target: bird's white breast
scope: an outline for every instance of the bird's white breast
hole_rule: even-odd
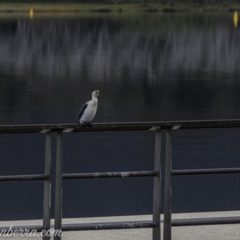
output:
[[[87,108],[85,110],[83,115],[82,116],[80,120],[80,123],[84,123],[83,122],[87,123],[92,121],[95,116],[97,111],[98,101],[99,100],[95,99],[90,101],[89,100]]]

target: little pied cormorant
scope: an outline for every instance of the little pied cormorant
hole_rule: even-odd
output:
[[[91,100],[87,102],[82,105],[79,111],[79,117],[78,115],[79,123],[84,127],[89,126],[87,127],[92,127],[92,123],[91,123],[96,114],[98,105],[98,101],[97,96],[98,98],[100,90],[97,90],[92,93],[92,100]]]

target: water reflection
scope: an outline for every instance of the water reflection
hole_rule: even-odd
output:
[[[34,20],[24,19],[8,22],[1,22],[1,45],[0,50],[3,55],[0,59],[0,66],[6,70],[14,68],[19,76],[28,69],[34,71],[37,75],[52,78],[69,76],[76,79],[82,75],[84,71],[89,72],[89,78],[93,81],[106,82],[113,81],[111,76],[115,76],[114,81],[120,81],[123,68],[130,69],[132,76],[136,82],[141,74],[140,70],[145,71],[149,82],[161,81],[158,77],[162,76],[162,71],[170,70],[181,71],[208,71],[223,73],[239,71],[239,32],[230,26],[230,20],[220,16],[200,16],[150,15],[138,16],[130,18],[99,17],[95,18],[57,19]]]
[[[50,18],[29,20],[23,18],[0,21],[0,39],[1,109],[5,112],[1,116],[1,123],[29,123],[65,121],[71,122],[76,120],[75,113],[81,101],[85,101],[94,88],[103,90],[102,109],[98,120],[109,121],[131,121],[208,118],[230,118],[239,116],[234,106],[239,102],[239,95],[237,90],[239,86],[238,76],[239,70],[239,31],[230,24],[230,16],[180,15],[167,15],[147,14],[145,15],[112,15],[92,17],[88,16],[73,18]],[[10,112],[16,114],[19,110],[30,116],[24,118],[18,115],[15,121],[12,116],[6,117]],[[134,108],[135,114],[128,112],[121,102],[123,94],[129,110]],[[43,105],[36,112],[31,107],[35,101],[35,105]],[[59,112],[59,105],[65,108],[68,114]],[[14,111],[3,110],[10,104]],[[36,114],[41,112],[42,116],[47,113],[44,117],[37,118]],[[162,114],[156,114],[156,109],[160,109]],[[54,104],[55,114],[50,114],[52,110]],[[114,109],[118,109],[118,115]],[[137,100],[137,105],[133,104]]]
[[[238,13],[236,10],[233,15],[233,22],[235,29],[238,25],[239,17],[238,18]]]
[[[0,124],[54,123],[77,122],[78,107],[90,97],[93,89],[100,89],[99,109],[96,118],[96,122],[119,121],[139,121],[240,118],[239,71],[240,58],[239,49],[240,30],[232,25],[232,15],[179,14],[125,14],[87,15],[65,17],[38,17],[34,15],[34,19],[20,17],[0,18]],[[66,172],[87,171],[151,170],[153,166],[153,133],[130,134],[122,133],[111,135],[101,133],[89,136],[82,135],[66,136],[64,159],[68,160],[64,167]],[[145,214],[151,212],[151,180],[139,182],[131,179],[127,188],[125,182],[116,180],[110,183],[100,182],[69,182],[65,184],[64,206],[66,217],[97,215],[134,214]],[[174,145],[174,159],[176,168],[189,168],[198,166],[205,167],[238,166],[238,155],[237,145],[240,137],[237,131],[215,131],[177,132]],[[231,205],[227,205],[228,195],[236,194],[239,181],[234,175],[234,183],[231,188],[224,189],[229,193],[225,195],[221,186],[230,182],[231,177],[225,182],[222,177],[197,178],[189,184],[189,178],[176,183],[174,211],[190,211],[236,209],[239,194],[232,200]],[[9,159],[10,166],[16,166],[16,156],[20,157],[19,167],[10,167],[3,161],[1,165],[1,174],[14,174],[27,171],[38,172],[42,167],[36,168],[31,164],[34,158],[38,167],[42,161],[42,157],[36,154],[36,148],[41,143],[33,138],[22,140],[2,137],[0,147],[2,159]],[[22,207],[18,212],[9,210],[8,198],[14,200],[14,192],[2,185],[0,191],[6,193],[1,196],[3,204],[1,210],[3,219],[12,218],[41,217],[40,210],[29,210],[33,197],[18,202]],[[217,205],[211,191],[217,185],[216,195],[223,197]],[[25,149],[28,141],[34,146],[26,154]],[[19,155],[12,150],[15,146],[22,151]],[[29,192],[21,187],[21,193],[28,196]],[[212,187],[204,188],[209,180],[213,183]],[[40,204],[39,197],[34,200]],[[196,192],[190,197],[194,188]],[[202,206],[203,199],[207,200]]]

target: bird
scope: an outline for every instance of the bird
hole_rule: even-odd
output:
[[[98,98],[100,91],[98,90],[96,90],[92,92],[92,100],[91,100],[87,102],[82,105],[79,111],[78,119],[80,124],[85,128],[86,127],[92,127],[92,121],[96,114],[98,105]]]

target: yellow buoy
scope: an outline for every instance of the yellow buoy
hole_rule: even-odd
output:
[[[238,25],[238,20],[239,20],[238,16],[238,12],[236,10],[233,15],[233,23],[236,28]]]
[[[32,8],[29,10],[29,16],[32,20],[34,13],[34,12]]]

